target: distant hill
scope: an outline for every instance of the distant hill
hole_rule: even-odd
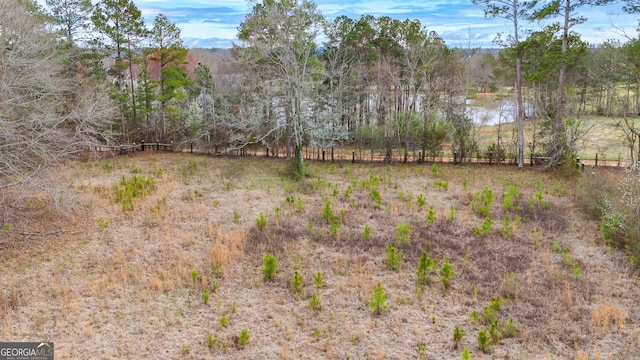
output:
[[[227,49],[232,47],[232,43],[227,39],[213,37],[204,39],[198,38],[186,37],[182,39],[185,47],[190,48],[212,48]]]
[[[488,53],[494,56],[496,56],[503,50],[500,48],[459,48],[460,51],[468,57],[470,57],[477,54],[482,55]]]

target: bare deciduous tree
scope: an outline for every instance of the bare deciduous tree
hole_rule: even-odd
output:
[[[264,70],[269,72],[272,80],[277,82],[283,91],[287,122],[287,155],[291,154],[290,140],[294,143],[296,160],[298,171],[302,171],[302,145],[309,134],[309,126],[311,118],[305,108],[304,100],[309,98],[310,92],[313,88],[313,75],[320,72],[321,66],[317,59],[315,42],[321,30],[323,18],[312,1],[304,0],[299,2],[295,1],[266,1],[255,5],[240,26],[239,39],[246,44],[245,50],[251,54],[255,63],[260,64]]]
[[[63,62],[65,56],[58,40],[49,30],[43,14],[30,2],[19,0],[7,0],[0,3],[0,130],[0,190],[19,185],[32,183],[42,169],[54,164],[82,150],[86,145],[108,135],[101,132],[99,122],[105,120],[112,106],[105,92],[96,84],[80,83],[86,91],[80,91],[73,104],[68,104],[69,99],[66,95],[70,89],[70,79],[61,75],[65,66]]]

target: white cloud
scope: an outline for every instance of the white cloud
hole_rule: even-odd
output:
[[[205,25],[203,23],[194,21],[180,24],[182,38],[183,37],[200,38],[204,39],[213,37],[234,40],[238,32],[237,25],[220,23],[212,22]]]
[[[485,47],[495,47],[492,41],[498,33],[511,34],[513,25],[508,21],[499,18],[489,19],[484,18],[484,7],[480,5],[473,5],[470,0],[419,0],[400,2],[389,0],[356,1],[334,0],[317,0],[316,4],[321,13],[330,19],[343,15],[356,19],[362,15],[387,16],[398,19],[418,19],[429,31],[435,31],[451,46],[462,46]],[[163,13],[179,26],[183,38],[191,38],[189,44],[201,39],[215,38],[219,43],[236,41],[237,28],[253,5],[245,0],[157,0],[133,0],[140,9],[149,27],[158,13]],[[626,42],[623,32],[630,36],[637,36],[636,27],[638,23],[636,17],[622,12],[620,3],[599,7],[582,7],[579,14],[588,18],[586,23],[575,27],[574,30],[580,33],[583,39],[593,44],[600,43],[608,39],[619,39]],[[541,30],[543,25],[539,23],[521,22],[521,29]],[[41,5],[45,5],[45,0],[37,0]]]

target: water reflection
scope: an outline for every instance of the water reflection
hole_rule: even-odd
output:
[[[474,105],[474,100],[467,100],[467,117],[471,119],[475,125],[496,125],[500,123],[504,123],[513,122],[515,118],[515,102],[504,100],[496,107],[492,107],[492,108]],[[525,118],[532,118],[534,114],[534,105],[527,103],[524,104],[525,112]]]

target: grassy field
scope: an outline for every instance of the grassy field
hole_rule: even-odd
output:
[[[578,156],[582,159],[594,160],[597,154],[599,161],[608,161],[610,166],[616,165],[619,158],[624,166],[630,157],[628,144],[626,145],[624,133],[620,128],[616,126],[616,119],[609,118],[598,116],[587,116],[584,120],[580,127],[585,130],[589,129],[585,136],[576,142]],[[481,149],[485,149],[489,144],[497,142],[498,125],[480,127],[478,131],[479,144]],[[514,144],[516,137],[516,126],[512,123],[506,123],[501,125],[500,131],[503,144]],[[539,130],[541,125],[539,119],[537,124],[534,125],[534,120],[529,120],[525,122],[525,153],[528,154],[534,131],[534,126]],[[638,145],[636,140],[634,156],[637,156],[638,149]],[[640,121],[636,120],[637,126],[640,126]]]
[[[472,359],[630,359],[640,357],[637,273],[625,255],[604,246],[597,223],[587,218],[574,203],[576,178],[527,168],[477,166],[325,163],[307,162],[312,176],[299,182],[288,179],[284,160],[253,157],[231,158],[145,152],[96,162],[74,163],[52,170],[44,180],[64,190],[52,195],[21,189],[3,193],[4,223],[0,232],[0,337],[1,341],[54,341],[58,359],[461,359],[466,348]],[[270,273],[264,259],[267,254],[275,255],[277,271]]]
[[[580,119],[579,126],[575,127],[575,133],[580,135],[576,145],[578,158],[591,160],[595,159],[597,154],[599,161],[605,161],[610,166],[615,166],[620,158],[623,167],[630,158],[630,149],[626,142],[625,134],[618,124],[624,127],[625,121],[621,118],[592,115],[585,115]],[[485,149],[489,144],[498,142],[498,131],[500,131],[503,144],[515,144],[517,137],[516,133],[517,129],[514,123],[503,123],[500,127],[496,125],[479,127],[478,136],[480,148]],[[525,121],[525,153],[528,153],[535,133],[539,132],[542,125],[542,120],[532,120]],[[498,95],[484,93],[476,95],[475,104],[490,109],[499,108]],[[635,129],[640,128],[640,118],[630,118],[630,123],[635,125]],[[509,99],[512,93],[503,93],[502,98]],[[638,145],[636,140],[634,156],[638,155]]]

